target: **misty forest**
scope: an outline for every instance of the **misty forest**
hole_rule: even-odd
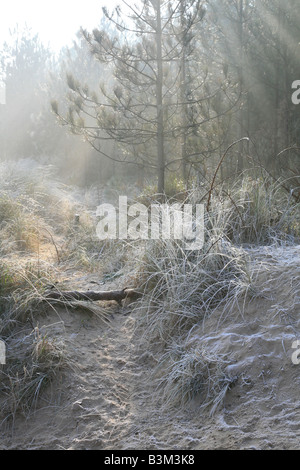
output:
[[[3,91],[0,107],[0,449],[194,450],[213,449],[299,449],[300,418],[299,383],[300,351],[300,149],[300,11],[299,0],[120,0],[118,7],[98,7],[98,27],[93,30],[79,29],[71,46],[53,52],[30,27],[14,27],[9,40],[0,45],[0,83]],[[182,237],[142,235],[141,212],[157,208],[202,206],[202,245],[188,250]],[[121,218],[121,201],[125,200],[128,222],[136,227],[135,237],[122,237],[120,227],[113,236],[99,237],[99,222],[108,208],[115,207],[116,220]]]

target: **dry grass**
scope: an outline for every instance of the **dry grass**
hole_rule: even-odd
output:
[[[13,422],[17,412],[26,416],[35,409],[39,397],[42,390],[53,381],[66,365],[67,361],[65,356],[63,344],[59,344],[54,340],[41,335],[37,327],[26,335],[24,328],[14,332],[10,337],[6,338],[7,350],[6,366],[2,366],[0,373],[1,377],[1,384],[0,388],[1,396],[0,400],[1,406],[1,424],[7,424]]]
[[[6,345],[6,364],[1,367],[0,373],[1,385],[0,389],[1,419],[3,423],[14,417],[17,411],[28,412],[35,406],[37,399],[42,388],[53,379],[63,362],[63,356],[62,349],[39,335],[38,330],[35,326],[41,316],[47,312],[47,305],[43,300],[43,292],[45,285],[53,280],[54,270],[40,262],[37,264],[25,262],[16,257],[1,260],[0,293],[0,336]]]
[[[165,406],[184,406],[192,399],[197,398],[201,405],[205,407],[212,405],[211,412],[213,414],[222,400],[232,381],[225,373],[225,369],[229,362],[224,358],[209,351],[200,345],[189,349],[183,342],[171,346],[163,355],[156,374],[161,376],[158,380],[158,385],[162,390],[163,398]]]
[[[80,311],[87,311],[106,324],[109,320],[110,312],[96,303],[76,301],[52,301],[46,297],[48,287],[54,284],[57,272],[53,267],[42,263],[37,264],[29,263],[22,265],[16,260],[2,260],[0,269],[0,339],[6,343],[6,364],[0,367],[0,404],[1,408],[0,423],[4,424],[13,423],[17,412],[26,415],[35,409],[41,392],[60,375],[63,370],[72,365],[72,360],[65,351],[63,342],[57,342],[51,335],[51,327],[46,335],[38,325],[42,318],[52,312],[61,322],[61,317],[58,308],[73,309],[80,309]]]
[[[284,188],[285,182],[271,180],[268,176],[260,178],[255,178],[245,175],[244,179],[236,181],[230,188],[223,186],[216,191],[213,195],[212,207],[211,212],[215,220],[214,224],[222,228],[223,234],[227,237],[235,244],[264,244],[283,243],[293,243],[300,239],[300,203],[296,203],[291,193],[288,193]]]
[[[201,406],[209,406],[212,414],[220,406],[234,379],[227,376],[225,372],[229,358],[221,357],[196,345],[187,348],[188,339],[194,329],[200,326],[215,311],[218,324],[231,315],[234,322],[238,311],[243,319],[245,303],[257,294],[257,287],[252,276],[247,253],[242,244],[274,244],[294,243],[300,240],[300,232],[299,205],[283,190],[280,182],[273,182],[247,177],[230,188],[220,187],[212,192],[210,202],[210,211],[205,213],[205,240],[203,249],[195,251],[184,251],[181,241],[167,240],[149,241],[146,247],[140,270],[140,280],[143,284],[145,294],[143,298],[135,307],[139,318],[138,325],[144,332],[142,342],[155,352],[158,365],[149,380],[157,381],[164,401],[169,406],[183,405],[197,396]],[[205,202],[205,198],[198,193],[196,202]]]
[[[219,407],[233,379],[227,376],[225,370],[229,360],[197,345],[187,347],[189,337],[196,326],[200,325],[214,312],[218,312],[219,322],[238,310],[243,317],[243,305],[252,294],[252,281],[249,273],[247,257],[244,251],[233,246],[229,241],[207,237],[203,251],[185,252],[179,243],[172,241],[158,241],[150,244],[145,254],[143,267],[145,295],[135,308],[139,319],[138,326],[143,332],[141,342],[155,352],[158,365],[149,379],[156,383],[166,406],[185,406],[191,399],[198,398],[201,407],[209,406],[212,413]]]
[[[96,236],[96,219],[83,205],[73,200],[67,190],[52,193],[43,181],[33,186],[28,179],[22,177],[23,195],[19,185],[17,194],[13,183],[0,196],[0,230],[2,238],[0,272],[0,337],[8,345],[8,365],[0,370],[1,380],[0,399],[3,419],[14,416],[19,411],[26,413],[34,408],[41,390],[54,379],[69,361],[62,346],[37,330],[37,319],[49,310],[56,311],[56,305],[88,310],[106,323],[109,313],[98,305],[85,302],[49,302],[45,297],[45,289],[57,281],[59,269],[65,268],[97,273],[110,280],[125,273],[137,287],[144,289],[144,297],[135,304],[142,344],[155,351],[158,365],[149,380],[156,380],[166,406],[183,406],[196,397],[202,406],[209,406],[212,413],[220,406],[234,379],[227,376],[225,372],[229,359],[218,355],[198,345],[187,345],[192,331],[204,322],[213,312],[217,313],[219,322],[236,312],[243,316],[243,307],[255,292],[244,244],[294,243],[300,235],[299,204],[295,204],[292,197],[282,189],[282,183],[247,177],[230,187],[218,186],[210,192],[210,211],[205,213],[205,230],[204,245],[201,250],[185,251],[182,241],[166,240],[135,241],[130,243],[118,240],[100,242]],[[51,265],[40,258],[41,247],[44,242],[51,243],[57,255]],[[188,196],[186,202],[203,203],[207,200],[207,191],[187,194],[180,185],[180,200]],[[21,262],[27,252],[36,253],[36,258],[29,262]],[[155,203],[154,198],[143,193],[144,202]],[[174,202],[177,193],[171,195]],[[78,212],[79,224],[75,217]]]
[[[60,318],[61,309],[80,309],[98,317],[103,323],[108,321],[110,312],[96,303],[86,302],[51,301],[45,296],[49,288],[54,285],[59,289],[64,289],[59,279],[64,268],[91,271],[100,264],[99,253],[99,242],[96,238],[95,221],[85,207],[72,199],[66,188],[60,189],[54,181],[53,187],[39,172],[20,171],[17,165],[0,165],[0,182],[3,189],[0,194],[0,233],[1,237],[0,286],[0,339],[6,343],[6,364],[0,367],[0,400],[1,412],[0,423],[12,423],[17,413],[29,414],[36,407],[40,394],[72,361],[65,352],[63,343],[57,343],[51,336],[51,328],[46,336],[38,326],[41,319],[50,312]],[[50,244],[54,256],[49,258],[44,251],[49,249]],[[79,211],[80,223],[75,225],[75,216]],[[101,250],[109,249],[108,245]]]
[[[197,322],[201,322],[217,308],[222,308],[228,314],[241,298],[245,298],[251,286],[251,281],[248,270],[247,258],[244,251],[235,247],[225,240],[210,241],[202,251],[188,252],[184,251],[181,245],[175,241],[169,240],[150,243],[144,257],[143,269],[145,296],[139,308],[146,325],[146,331],[145,335],[153,340],[159,338],[163,341],[167,341],[175,335],[187,331]]]

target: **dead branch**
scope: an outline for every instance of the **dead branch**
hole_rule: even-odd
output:
[[[121,290],[103,291],[96,292],[94,291],[79,292],[81,291],[64,291],[52,290],[46,293],[45,298],[49,301],[53,300],[70,301],[79,300],[92,301],[115,301],[121,304],[121,301],[128,298],[134,300],[140,297],[142,294],[130,288],[125,288]]]

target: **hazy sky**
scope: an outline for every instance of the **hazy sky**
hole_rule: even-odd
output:
[[[0,45],[9,38],[9,28],[13,29],[17,23],[21,29],[25,23],[32,28],[34,33],[39,33],[40,38],[47,46],[49,42],[51,48],[57,51],[64,45],[70,44],[80,26],[90,29],[100,24],[99,23],[102,12],[102,6],[108,6],[109,9],[119,2],[116,0],[2,0],[0,4]]]

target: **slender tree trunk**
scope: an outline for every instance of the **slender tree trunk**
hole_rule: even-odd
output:
[[[182,0],[180,8],[182,37],[182,47],[181,66],[180,89],[180,96],[182,104],[181,119],[182,132],[181,145],[182,172],[182,176],[187,188],[188,185],[187,176],[188,171],[187,166],[187,103],[186,105],[187,98],[187,72],[186,67],[187,45],[187,39],[185,36],[185,4],[184,0]]]
[[[282,30],[282,20],[281,16],[282,12],[278,4],[278,47],[278,54],[276,62],[275,77],[275,90],[274,105],[275,109],[274,124],[274,131],[273,140],[274,142],[273,155],[271,155],[268,162],[272,165],[273,161],[273,157],[278,154],[279,150],[279,144],[280,140],[279,135],[279,124],[280,102],[280,93],[281,71],[282,66],[281,61],[281,52]]]
[[[239,114],[239,139],[242,139],[244,136],[244,126],[243,105],[244,83],[243,71],[244,47],[244,30],[243,26],[244,8],[244,0],[239,0],[239,40],[240,44],[239,57],[239,72],[238,70],[239,78],[239,89],[240,97],[242,102]],[[242,171],[243,167],[243,146],[244,144],[242,140],[239,145],[238,162],[238,172]]]
[[[162,34],[161,13],[161,9],[160,0],[157,0],[156,4],[157,6],[156,37],[157,59],[157,68],[156,91],[157,122],[157,151],[158,173],[158,194],[164,194],[165,172],[165,166],[164,143],[164,129],[163,106],[163,77],[162,54]]]
[[[187,113],[186,106],[187,105],[183,104],[182,115],[182,130],[183,128],[181,147],[182,169],[182,173],[183,179],[187,187],[188,182],[187,179],[187,137],[186,133],[187,119],[186,120]],[[186,75],[185,56],[185,52],[183,52],[182,62],[181,95],[181,99],[183,103],[185,103],[186,97]]]

